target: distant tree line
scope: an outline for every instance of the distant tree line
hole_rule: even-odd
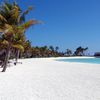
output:
[[[64,52],[62,52],[58,49],[60,49],[57,45],[56,47],[52,46],[41,46],[43,47],[36,46],[32,46],[30,41],[28,39],[24,45],[24,52],[20,52],[19,55],[20,58],[32,58],[47,57],[61,57],[76,56],[85,56],[86,54],[85,53],[88,49],[88,47],[84,48],[80,46],[77,48],[76,49],[73,53],[71,49],[66,49],[66,51]],[[13,52],[11,57],[14,58],[13,56]]]

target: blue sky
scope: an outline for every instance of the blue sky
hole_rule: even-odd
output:
[[[35,18],[35,19],[43,21],[43,24],[32,27],[26,32],[27,38],[31,41],[33,46],[42,46],[46,45],[50,46],[51,45],[55,46],[59,46],[62,51],[66,50],[68,48],[75,50],[78,46],[89,47],[89,51],[91,52],[100,51],[100,45],[99,47],[100,39],[100,0],[22,0],[17,0],[17,2],[19,2],[21,7],[24,9],[25,9],[30,5],[34,5],[35,7],[35,8],[27,17],[27,19],[30,19]]]

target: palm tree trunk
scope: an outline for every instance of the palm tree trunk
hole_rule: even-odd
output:
[[[20,52],[20,50],[16,50],[16,55],[15,62],[15,66],[17,64]]]
[[[8,62],[10,55],[10,46],[8,46],[8,47],[5,58],[3,66],[3,68],[2,72],[5,72],[7,67]]]

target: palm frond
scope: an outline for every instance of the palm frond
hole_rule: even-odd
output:
[[[36,20],[31,20],[22,25],[22,27],[26,29],[33,25],[40,23]]]
[[[5,30],[7,30],[8,32],[11,31],[9,32],[13,31],[13,27],[11,25],[7,24],[5,24]]]
[[[12,18],[16,18],[17,19],[20,13],[19,8],[19,7],[15,5],[14,7],[13,5],[13,8],[11,12],[11,14]]]
[[[7,12],[8,11],[9,13],[10,9],[9,7],[11,7],[9,3],[8,5],[7,1],[4,5],[4,6]]]
[[[19,44],[15,44],[14,46],[13,44],[13,48],[19,49],[20,51],[24,52],[24,47],[23,46]]]
[[[4,21],[7,22],[7,21],[0,13],[0,21]]]
[[[2,43],[4,45],[8,45],[10,43],[6,40],[3,40]]]
[[[21,25],[24,21],[25,23],[25,15],[26,15],[34,8],[31,6],[29,7],[28,8],[28,9],[21,14],[18,19],[18,21]]]

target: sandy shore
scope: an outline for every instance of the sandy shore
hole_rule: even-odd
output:
[[[8,70],[4,73],[1,73],[0,71],[0,100],[100,100],[100,65],[90,64],[71,63],[56,61],[55,62],[55,58],[40,58],[42,59],[36,58],[37,59],[32,58],[34,59],[29,59],[19,60],[24,64],[18,64],[17,66],[9,65],[12,66],[6,69]]]

